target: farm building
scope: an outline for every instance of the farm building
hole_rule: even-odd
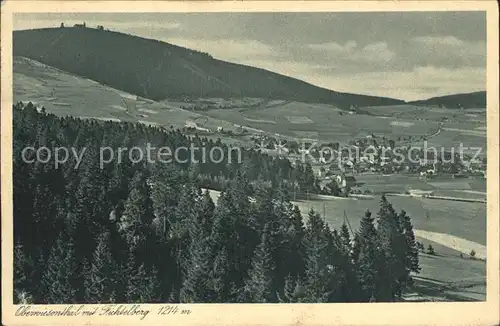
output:
[[[191,120],[186,120],[185,125],[186,128],[192,128],[200,131],[211,132],[211,130],[210,129],[199,126],[195,121]]]
[[[351,188],[357,185],[357,182],[354,176],[347,176],[343,173],[340,174],[336,176],[336,181],[340,188],[343,189],[347,187],[349,187]]]
[[[196,122],[192,120],[186,120],[185,125],[185,127],[190,128],[197,128],[198,126]]]

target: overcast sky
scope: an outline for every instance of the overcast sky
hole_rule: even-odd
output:
[[[213,13],[79,14],[17,14],[14,21],[14,29],[26,29],[55,26],[63,22],[67,25],[85,21],[88,26],[103,25],[109,29],[160,40],[209,53],[215,58],[259,67],[304,80],[316,85],[339,91],[391,97],[407,100],[420,99],[448,94],[485,90],[486,44],[486,17],[484,12],[411,12],[367,13]]]

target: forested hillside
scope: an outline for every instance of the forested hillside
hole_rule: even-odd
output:
[[[13,46],[14,55],[27,57],[77,75],[83,76],[121,90],[155,100],[162,100],[168,97],[181,98],[186,97],[252,97],[326,103],[337,105],[343,108],[348,108],[352,105],[361,106],[390,105],[404,102],[394,99],[337,92],[314,86],[305,82],[261,69],[222,61],[213,58],[209,55],[156,40],[146,39],[121,33],[90,28],[47,28],[34,30],[14,31]]]
[[[410,272],[419,272],[417,248],[410,218],[404,211],[397,213],[384,196],[375,219],[368,211],[354,236],[345,224],[338,230],[332,230],[315,211],[304,218],[297,207],[291,206],[286,185],[286,163],[247,151],[242,165],[133,164],[127,156],[120,162],[114,160],[100,168],[98,148],[120,146],[131,147],[149,142],[177,147],[192,141],[176,131],[169,132],[139,124],[104,122],[52,115],[18,103],[14,108],[14,287],[14,302],[59,303],[220,302],[357,302],[398,300],[412,282]],[[26,160],[21,159],[23,151],[28,145],[37,148],[46,147],[87,148],[80,166],[75,169],[75,161],[71,160],[55,169],[54,159],[36,158],[33,150]],[[199,174],[212,178],[216,175],[225,181],[220,198],[215,206],[208,192],[201,192]],[[258,164],[249,164],[254,159]]]
[[[424,100],[409,102],[409,104],[424,105],[431,105],[440,106],[448,108],[486,108],[486,91],[481,91],[479,92],[468,93],[460,94],[456,94],[431,98]]]

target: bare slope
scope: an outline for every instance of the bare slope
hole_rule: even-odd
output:
[[[63,116],[69,115],[79,117],[95,118],[106,120],[136,122],[159,125],[168,128],[172,126],[176,128],[182,128],[187,120],[195,120],[201,116],[200,114],[184,110],[168,103],[160,103],[142,98],[95,82],[89,79],[82,78],[59,70],[31,59],[14,56],[13,61],[13,90],[14,102],[22,101],[27,102],[31,101],[46,108],[48,112]],[[212,128],[216,126],[232,126],[230,123],[211,118],[202,117],[206,119],[205,126]]]
[[[208,54],[202,53],[155,40],[146,39],[126,34],[89,28],[48,28],[14,32],[13,41],[14,54],[30,58],[55,67],[143,97],[160,100],[170,97],[255,97],[335,104],[341,107],[396,104],[403,102],[393,99],[336,92],[315,86],[302,81],[257,68],[221,61],[213,58]]]

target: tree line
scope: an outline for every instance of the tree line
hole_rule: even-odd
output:
[[[320,215],[312,210],[304,218],[297,206],[291,205],[288,187],[275,176],[267,178],[262,166],[256,178],[243,163],[234,167],[212,167],[217,175],[224,175],[225,185],[215,205],[208,190],[203,191],[195,167],[178,164],[133,164],[125,159],[120,163],[113,161],[100,170],[97,153],[99,146],[128,145],[154,140],[158,143],[177,145],[192,141],[178,132],[167,133],[159,129],[135,124],[92,121],[37,112],[33,107],[17,105],[14,109],[14,280],[14,302],[61,303],[215,302],[220,303],[243,302],[388,302],[398,300],[412,282],[411,274],[419,271],[418,252],[410,217],[403,211],[397,213],[385,197],[381,198],[380,209],[375,218],[367,211],[358,229],[353,234],[345,224],[338,230],[330,228]],[[87,146],[87,152],[78,170],[69,164],[56,169],[52,163],[23,163],[20,153],[25,146]],[[266,156],[256,156],[271,170],[281,165]]]

